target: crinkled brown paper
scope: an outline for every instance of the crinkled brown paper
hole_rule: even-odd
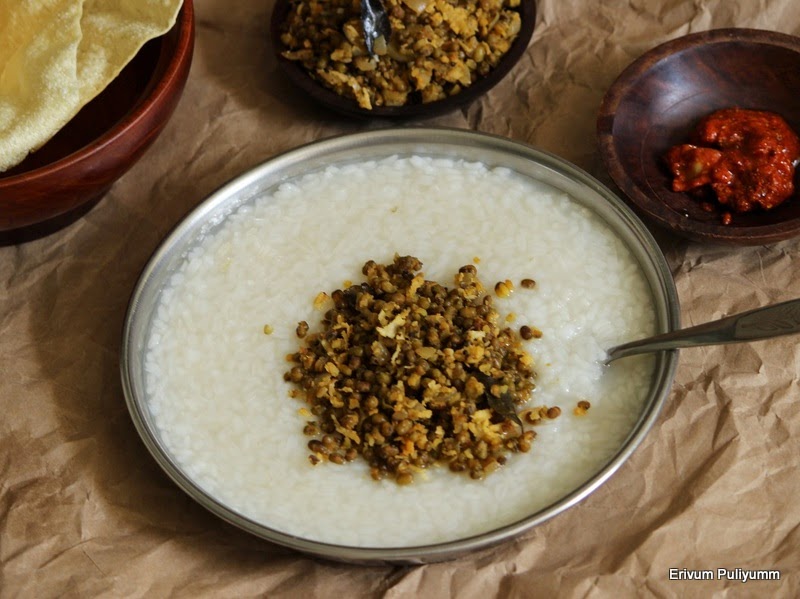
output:
[[[337,118],[298,95],[278,71],[267,42],[271,0],[197,0],[197,45],[192,71],[178,111],[154,146],[85,218],[44,239],[0,250],[0,597],[423,597],[440,598],[704,596],[795,597],[800,593],[800,416],[797,338],[683,351],[672,394],[654,429],[616,475],[583,502],[518,539],[454,561],[419,567],[357,567],[317,560],[255,538],[217,519],[171,483],[147,453],[127,414],[118,373],[121,330],[128,297],[147,258],[176,222],[220,184],[275,154],[316,139],[373,126]],[[727,26],[753,27],[800,35],[800,11],[793,0],[633,0],[626,2],[540,0],[534,37],[520,64],[489,95],[466,109],[425,123],[496,133],[552,151],[607,182],[596,147],[595,119],[603,94],[625,66],[655,44],[692,32]],[[699,245],[658,233],[679,288],[684,326],[699,323],[734,312],[800,296],[800,240],[744,249]],[[670,581],[670,568],[693,570],[729,568],[780,570],[780,581]]]

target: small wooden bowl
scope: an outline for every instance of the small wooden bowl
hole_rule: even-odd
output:
[[[191,64],[194,42],[194,17],[192,0],[185,0],[174,27],[164,35],[149,41],[103,92],[86,105],[75,117],[46,144],[12,169],[0,174],[0,244],[17,243],[51,233],[80,217],[100,199],[117,179],[133,166],[159,134],[172,114],[182,93]]]
[[[288,15],[291,5],[290,0],[277,0],[272,13],[270,30],[273,49],[279,65],[290,81],[316,101],[340,114],[351,117],[400,119],[433,117],[453,111],[470,103],[487,92],[504,78],[525,52],[533,34],[536,17],[536,4],[534,0],[522,0],[518,9],[521,17],[521,28],[511,47],[498,64],[489,74],[458,93],[445,99],[427,103],[412,103],[395,107],[375,107],[370,110],[360,107],[355,100],[338,95],[315,80],[309,74],[299,63],[284,58],[281,53],[286,49],[280,41],[281,29]]]
[[[610,176],[640,214],[661,226],[692,240],[741,245],[758,245],[791,238],[800,234],[800,176],[796,173],[794,195],[774,210],[734,214],[732,224],[722,225],[720,212],[706,212],[690,194],[671,192],[671,177],[663,158],[666,151],[675,144],[687,143],[689,134],[700,118],[718,109],[734,107],[772,111],[782,116],[796,132],[800,133],[800,38],[769,31],[735,28],[714,30],[690,35],[665,43],[646,53],[625,69],[608,91],[602,103],[597,123],[600,152]]]

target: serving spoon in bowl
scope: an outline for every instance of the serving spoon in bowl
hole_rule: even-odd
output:
[[[384,42],[388,45],[391,35],[391,25],[384,5],[382,0],[362,0],[361,5],[361,20],[366,48],[370,56],[374,56],[374,45],[378,38],[383,37]]]
[[[615,360],[633,355],[650,352],[700,346],[726,344],[761,340],[789,334],[800,333],[800,299],[796,299],[751,310],[699,325],[618,345],[609,349],[603,362],[606,365]]]

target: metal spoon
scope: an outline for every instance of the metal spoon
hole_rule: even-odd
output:
[[[649,352],[699,346],[725,344],[760,340],[789,334],[800,333],[800,298],[736,314],[714,321],[664,334],[619,345],[609,349],[604,364],[623,357]]]
[[[379,37],[383,36],[384,40],[388,43],[391,35],[391,26],[384,6],[382,0],[361,0],[361,20],[363,29],[366,48],[370,56],[374,56],[374,43]]]

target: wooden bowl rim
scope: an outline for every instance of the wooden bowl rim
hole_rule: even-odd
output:
[[[521,18],[521,28],[511,47],[498,64],[490,73],[455,95],[429,103],[418,103],[395,107],[375,107],[370,110],[361,108],[356,101],[339,95],[311,78],[302,66],[283,57],[280,53],[285,49],[280,41],[280,30],[290,6],[290,0],[276,0],[271,17],[270,29],[273,53],[280,67],[292,83],[317,102],[342,114],[352,117],[402,119],[421,117],[431,117],[450,112],[473,101],[497,85],[511,70],[523,56],[533,36],[536,22],[537,9],[535,0],[522,0],[518,8]]]
[[[193,0],[184,0],[174,27],[178,27],[178,34],[174,50],[163,73],[151,86],[150,91],[134,105],[130,112],[105,133],[76,151],[46,165],[4,178],[0,172],[0,189],[22,186],[38,179],[44,179],[65,170],[69,170],[78,163],[89,160],[122,137],[139,122],[144,119],[162,103],[164,98],[169,95],[180,75],[181,67],[193,54],[194,20]]]
[[[628,177],[615,147],[613,132],[618,108],[625,97],[633,88],[636,82],[658,63],[684,51],[705,45],[749,43],[787,49],[800,55],[800,38],[779,32],[748,28],[721,28],[686,35],[663,43],[646,52],[625,68],[610,87],[602,100],[597,121],[597,134],[601,157],[608,172],[614,182],[636,207],[663,227],[694,240],[746,245],[756,245],[784,240],[800,234],[800,217],[766,225],[752,225],[741,227],[704,222],[688,219],[665,205],[665,210],[656,210],[650,207],[656,202]]]

